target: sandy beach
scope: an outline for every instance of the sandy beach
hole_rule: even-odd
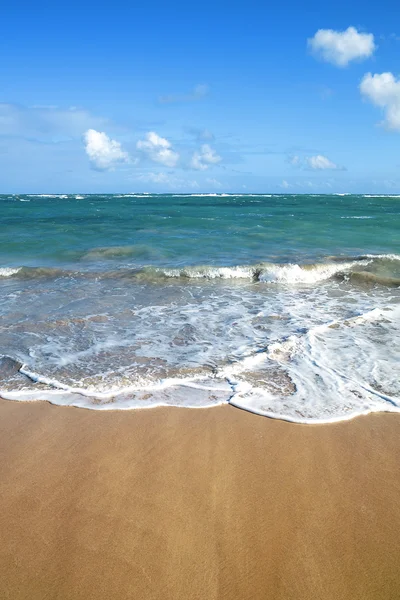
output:
[[[303,426],[264,418],[228,406],[196,410],[178,408],[105,412],[56,407],[44,402],[26,403],[0,401],[0,540],[0,597],[12,600],[79,599],[192,600],[280,599],[284,600],[337,599],[396,599],[400,597],[400,514],[399,510],[400,484],[400,415],[378,414],[332,425]]]

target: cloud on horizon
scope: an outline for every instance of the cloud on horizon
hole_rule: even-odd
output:
[[[199,183],[195,180],[189,180],[179,177],[173,172],[148,172],[144,173],[139,173],[136,177],[137,180],[142,182],[155,184],[158,185],[165,185],[172,189],[178,188],[181,189],[195,189],[199,188]]]
[[[345,167],[338,165],[329,159],[325,156],[320,154],[309,156],[303,158],[298,155],[293,155],[288,157],[288,161],[292,166],[300,168],[304,170],[332,170],[345,171],[346,169]]]

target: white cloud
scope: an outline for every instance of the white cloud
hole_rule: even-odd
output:
[[[285,180],[284,179],[280,185],[280,187],[285,188],[283,189],[287,189],[292,186],[290,185],[292,184],[290,184]]]
[[[154,132],[148,132],[145,137],[145,140],[139,140],[136,145],[137,149],[146,155],[151,161],[162,164],[168,167],[172,167],[176,166],[179,160],[179,154],[172,149],[171,144],[167,139],[160,136]]]
[[[122,150],[120,143],[108,137],[104,132],[100,132],[93,129],[89,129],[84,133],[85,150],[93,166],[99,170],[107,170],[111,169],[120,163],[125,163],[129,161],[129,157],[128,153]]]
[[[316,156],[306,157],[305,161],[308,167],[315,170],[325,170],[329,169],[334,170],[340,170],[340,167],[326,157],[322,155],[314,155]]]
[[[209,90],[209,86],[205,84],[197,84],[189,94],[177,95],[170,95],[160,96],[158,100],[162,103],[189,102],[199,100],[203,98],[208,94]]]
[[[294,166],[301,166],[301,158],[297,155],[290,155],[288,159],[289,163]]]
[[[384,180],[383,182],[384,186],[390,189],[395,188],[399,189],[399,183],[393,180]]]
[[[157,172],[148,172],[139,174],[136,178],[141,181],[146,182],[165,185],[173,189],[179,189],[184,188],[189,189],[195,189],[199,187],[198,181],[194,180],[186,180],[182,178],[178,177],[173,173]]]
[[[148,182],[157,183],[162,184],[160,183],[170,184],[171,182],[171,177],[167,173],[159,172],[148,172],[150,173],[143,174],[138,177],[140,180]]]
[[[292,166],[297,167],[302,169],[325,170],[347,170],[343,167],[338,165],[323,155],[319,154],[317,155],[309,156],[303,158],[297,155],[293,155],[289,156],[287,160]]]
[[[215,138],[214,134],[210,131],[208,129],[204,129],[200,131],[198,135],[198,140],[205,141],[213,141]]]
[[[396,79],[391,72],[387,72],[379,74],[373,74],[369,73],[365,75],[360,84],[360,93],[367,98],[375,105],[383,109],[385,116],[383,124],[390,129],[400,130],[400,79]]]
[[[222,160],[220,156],[216,153],[216,151],[207,144],[202,144],[200,152],[196,151],[193,155],[190,164],[191,167],[196,170],[205,170],[209,168],[212,164],[218,164]]]
[[[206,178],[206,183],[207,183],[215,187],[220,188],[222,187],[222,185],[220,181],[214,178]]]
[[[373,34],[365,33],[359,33],[355,27],[349,27],[344,31],[337,31],[330,29],[319,29],[314,36],[308,40],[308,44],[314,54],[323,60],[340,67],[347,66],[351,60],[360,60],[365,59],[371,56],[376,48]]]

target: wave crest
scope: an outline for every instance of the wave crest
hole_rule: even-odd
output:
[[[8,267],[3,267],[1,268],[0,269],[0,277],[9,277],[18,273],[21,269],[21,267],[14,268]]]
[[[201,280],[240,280],[271,284],[284,284],[288,285],[305,284],[315,284],[332,279],[349,282],[355,284],[366,284],[383,285],[391,287],[400,286],[400,255],[388,254],[386,255],[365,255],[357,257],[330,257],[324,262],[309,264],[290,263],[286,264],[270,263],[262,263],[251,265],[218,266],[210,265],[187,266],[178,268],[168,268],[152,266],[145,266],[134,269],[123,268],[110,271],[70,271],[52,267],[6,267],[0,268],[0,277],[15,277],[27,279],[50,277],[64,277],[134,279],[143,281],[156,282],[164,279]],[[131,251],[130,247],[117,247],[110,250],[101,248],[94,250],[96,257],[122,256]]]

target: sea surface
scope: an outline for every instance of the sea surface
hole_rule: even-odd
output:
[[[96,409],[131,409],[163,405],[206,407],[226,403],[267,416],[308,423],[336,421],[375,411],[400,411],[400,197],[365,195],[152,195],[148,194],[92,195],[0,195],[0,396],[12,400],[48,400],[53,403]]]

